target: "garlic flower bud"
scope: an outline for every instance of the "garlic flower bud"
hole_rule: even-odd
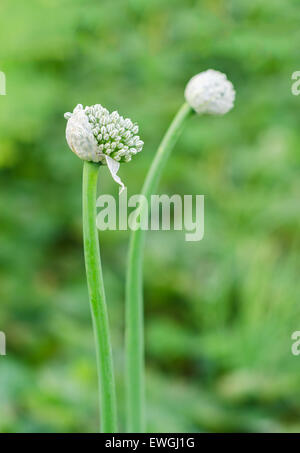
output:
[[[121,192],[124,188],[124,185],[117,174],[121,162],[129,162],[133,156],[142,150],[144,144],[138,135],[138,125],[133,123],[129,118],[125,119],[115,111],[111,113],[99,104],[83,108],[82,104],[78,104],[73,111],[73,113],[67,112],[64,116],[68,120],[66,128],[66,136],[67,142],[71,150],[81,159],[100,163],[108,166],[114,180],[121,185]]]
[[[235,97],[235,91],[233,86],[224,73],[210,69],[200,73],[191,78],[185,89],[185,98],[188,104],[199,114],[207,113],[208,114],[223,115],[233,108]]]

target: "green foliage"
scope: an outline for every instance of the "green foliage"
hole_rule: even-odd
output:
[[[97,430],[97,390],[94,348],[83,262],[81,222],[81,162],[68,149],[64,138],[65,122],[62,114],[78,104],[101,103],[139,122],[144,151],[129,164],[121,167],[120,174],[130,194],[138,193],[161,136],[182,101],[184,87],[191,75],[211,67],[227,73],[237,89],[236,108],[222,118],[200,117],[192,120],[177,146],[160,186],[160,193],[205,194],[205,238],[199,243],[186,243],[182,232],[150,232],[146,250],[145,279],[148,415],[148,427],[150,432],[215,431],[299,431],[299,358],[291,355],[291,333],[300,328],[299,233],[299,98],[290,95],[291,73],[299,69],[298,53],[300,12],[297,0],[275,0],[268,2],[253,0],[172,0],[103,0],[17,1],[2,0],[0,8],[0,26],[3,44],[0,50],[0,70],[6,72],[7,96],[0,96],[0,328],[7,335],[7,357],[0,357],[0,432],[88,432]],[[123,417],[123,370],[124,270],[126,266],[128,232],[102,232],[101,237],[102,255],[113,336],[120,408]],[[117,194],[118,189],[104,170],[101,192]]]

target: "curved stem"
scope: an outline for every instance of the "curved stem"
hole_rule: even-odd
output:
[[[96,224],[96,204],[97,182],[99,169],[99,165],[91,162],[84,161],[83,168],[83,232],[86,273],[92,317],[96,348],[98,381],[99,383],[100,409],[102,432],[107,433],[113,433],[117,432],[117,423],[116,408],[115,389],[112,354],[109,331],[109,326],[103,279],[102,273],[98,235]]]
[[[128,432],[145,432],[144,360],[144,331],[143,308],[143,250],[145,235],[145,231],[139,229],[132,232],[130,242],[128,267],[126,285],[126,320],[125,324],[126,328],[125,336],[126,344],[126,393],[127,415],[127,428]],[[151,195],[155,189],[170,154],[180,135],[186,120],[193,112],[189,105],[184,103],[178,112],[166,133],[158,149],[148,173],[141,193],[148,202]],[[143,202],[142,196],[140,208],[142,210],[147,209],[147,204]]]

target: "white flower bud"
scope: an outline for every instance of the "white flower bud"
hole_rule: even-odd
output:
[[[85,108],[80,104],[75,107],[73,113],[68,112],[64,115],[67,120],[66,137],[69,146],[74,153],[81,159],[100,163],[108,166],[114,180],[124,188],[124,186],[117,174],[121,162],[129,162],[132,155],[136,154],[136,148],[130,148],[128,141],[133,135],[133,144],[139,142],[141,149],[143,143],[138,135],[131,131],[133,124],[131,120],[127,118],[125,119],[115,111],[110,114],[107,109],[104,108],[99,104]],[[113,153],[111,151],[117,148],[124,151]],[[138,128],[135,127],[134,131],[138,132]]]
[[[235,97],[235,91],[233,86],[224,73],[210,69],[209,70],[202,72],[191,78],[186,87],[185,92],[185,98],[188,104],[199,114],[206,113],[210,114],[223,115],[233,108]]]

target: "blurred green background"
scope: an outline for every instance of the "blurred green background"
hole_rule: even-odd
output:
[[[291,333],[300,329],[299,229],[300,98],[291,95],[291,74],[299,69],[300,11],[298,0],[275,0],[267,2],[256,0],[106,0],[98,1],[70,0],[2,0],[0,7],[0,70],[6,72],[7,96],[0,96],[0,327],[7,335],[7,355],[0,357],[0,432],[92,432],[98,430],[97,388],[94,348],[83,261],[81,222],[81,161],[66,147],[64,113],[79,103],[86,105],[100,103],[138,122],[145,149],[130,164],[122,165],[120,172],[130,195],[138,192],[163,133],[182,102],[184,86],[192,75],[212,67],[226,73],[238,92],[234,111],[223,117],[195,117],[190,121],[171,158],[159,187],[159,193],[205,194],[205,238],[197,243],[184,242],[184,232],[150,232],[147,237],[145,276],[148,431],[153,432],[295,432],[300,432],[300,358],[291,355]],[[124,430],[124,281],[129,232],[105,231],[100,234],[117,378],[121,430]],[[118,189],[105,168],[99,191],[117,195]]]

